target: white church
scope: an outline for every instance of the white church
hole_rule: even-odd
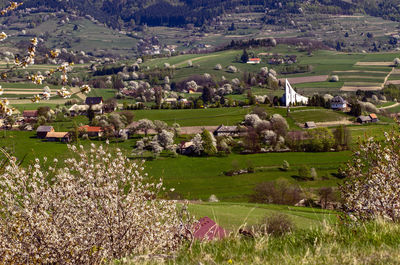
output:
[[[307,104],[308,102],[308,98],[301,95],[296,92],[292,87],[287,79],[286,78],[285,85],[285,93],[283,96],[285,106],[291,106],[299,104]]]

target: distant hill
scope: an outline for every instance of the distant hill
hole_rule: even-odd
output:
[[[329,14],[342,14],[365,13],[370,15],[392,20],[400,21],[400,0],[290,0],[286,1],[282,0],[173,0],[71,0],[67,1],[51,0],[27,0],[23,2],[25,7],[36,7],[57,10],[63,9],[70,11],[74,10],[81,15],[89,15],[100,21],[109,25],[115,28],[132,27],[136,25],[161,26],[184,26],[190,24],[197,26],[201,26],[210,22],[221,14],[243,12],[256,12],[265,13],[265,21],[272,24],[275,20],[272,17],[279,17],[286,14],[294,14],[303,12]],[[7,1],[2,0],[0,3],[6,4]]]

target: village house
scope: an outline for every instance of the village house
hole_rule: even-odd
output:
[[[101,127],[97,127],[86,125],[79,127],[78,129],[80,133],[80,136],[84,135],[82,134],[86,134],[90,137],[102,137],[103,133],[103,129]]]
[[[214,132],[213,134],[216,136],[224,136],[239,137],[241,133],[241,132],[237,126],[228,126],[220,125]]]
[[[347,104],[346,100],[345,100],[340,96],[335,96],[331,101],[331,108],[335,110],[342,110],[347,108]]]
[[[87,110],[88,112],[89,106],[87,105],[80,105],[74,104],[74,105],[70,107],[68,111],[69,111],[70,115],[71,116],[73,117],[79,115],[87,115]]]
[[[191,155],[194,151],[194,145],[192,141],[187,141],[189,142],[181,142],[178,147],[178,152],[182,155]]]
[[[23,114],[24,122],[33,122],[37,120],[38,116],[38,111],[36,110],[26,110],[22,112],[24,113]]]
[[[374,123],[379,121],[379,120],[376,114],[372,113],[368,116],[371,118],[371,122],[375,122]]]
[[[101,97],[87,97],[85,101],[85,104],[89,106],[89,107],[88,111],[90,108],[97,114],[103,114],[103,98]]]
[[[164,103],[175,104],[176,104],[177,100],[176,98],[167,98],[163,100]]]
[[[260,64],[261,63],[261,59],[259,58],[250,58],[247,62],[247,64]]]
[[[316,125],[315,122],[311,121],[310,122],[306,122],[305,124],[305,128],[309,129],[313,129],[318,127]]]
[[[46,136],[46,140],[50,142],[62,142],[66,143],[70,142],[71,138],[70,134],[67,132],[48,132]]]
[[[362,115],[357,118],[357,122],[361,124],[371,123],[372,121],[371,117],[369,116],[364,116]]]
[[[39,126],[36,131],[37,138],[41,139],[45,139],[48,133],[50,132],[54,132],[54,130],[53,126]]]

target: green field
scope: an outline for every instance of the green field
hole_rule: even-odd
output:
[[[334,152],[330,153],[272,153],[249,155],[241,155],[233,154],[226,157],[199,157],[201,158],[183,156],[173,159],[162,159],[146,162],[146,171],[153,176],[162,177],[167,187],[176,189],[176,192],[182,194],[185,198],[207,200],[211,194],[215,194],[221,201],[235,201],[246,202],[256,183],[285,179],[290,183],[299,185],[304,188],[316,188],[324,186],[336,186],[340,180],[332,176],[331,173],[336,173],[339,166],[347,161],[350,156],[350,152]],[[302,165],[306,165],[310,167],[314,167],[317,171],[319,177],[316,181],[300,182],[297,181],[292,177],[298,174],[298,168]],[[232,170],[234,167],[245,168],[252,166],[256,169],[256,173],[233,176],[226,176],[222,172]],[[283,172],[278,169],[286,159],[292,167],[289,171]]]
[[[335,222],[337,218],[337,214],[334,212],[318,209],[299,207],[295,207],[280,205],[254,204],[245,203],[202,203],[198,204],[189,204],[188,211],[198,219],[207,216],[217,222],[218,224],[226,229],[233,231],[237,231],[240,226],[250,225],[254,225],[260,222],[264,217],[279,213],[287,214],[294,222],[297,228],[303,229],[321,226],[323,222],[331,223]]]
[[[320,122],[328,122],[346,120],[350,118],[351,117],[347,115],[342,112],[335,111],[324,109],[308,109],[306,110],[300,110],[296,111],[296,110],[290,112],[290,118],[294,120],[297,123],[304,123],[309,121]]]
[[[237,108],[211,108],[209,109],[196,109],[174,110],[140,110],[134,111],[135,116],[135,120],[144,119],[144,118],[152,120],[161,120],[166,122],[171,125],[176,122],[182,126],[201,126],[222,125],[220,124],[229,125],[234,125],[242,121],[245,115],[251,112],[251,109]]]

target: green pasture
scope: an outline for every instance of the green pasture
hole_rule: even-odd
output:
[[[248,155],[231,154],[227,157],[192,157],[180,156],[174,159],[162,159],[146,162],[146,170],[151,176],[162,177],[165,183],[168,188],[175,188],[177,193],[182,195],[186,198],[207,200],[211,194],[215,194],[221,201],[233,201],[246,202],[257,183],[272,181],[283,179],[290,183],[306,189],[314,189],[327,186],[335,186],[341,181],[330,174],[337,172],[338,167],[346,162],[350,157],[350,152],[308,153],[298,153],[271,153]],[[302,182],[295,179],[298,173],[298,168],[303,165],[315,168],[319,176],[317,180],[313,181]],[[246,168],[250,166],[255,168],[255,173],[232,176],[227,176],[222,172],[231,170],[235,168]],[[286,172],[279,170],[284,160],[288,161],[291,166],[290,170]]]
[[[169,124],[177,123],[183,126],[203,126],[222,125],[220,124],[229,125],[234,125],[241,122],[246,114],[250,113],[252,109],[248,109],[236,107],[234,108],[220,108],[198,109],[170,110],[138,110],[134,111],[135,116],[135,120],[145,119],[156,120],[160,120],[165,122]]]
[[[309,121],[320,122],[327,122],[345,120],[350,118],[351,117],[347,115],[342,112],[332,111],[334,110],[320,109],[308,109],[304,110],[294,111],[291,112],[289,117],[295,121],[297,123],[304,123]]]
[[[87,96],[90,97],[103,97],[103,101],[104,100],[110,99],[115,97],[116,91],[115,89],[92,89],[88,94]]]
[[[188,205],[188,211],[198,219],[207,216],[215,221],[224,228],[233,231],[237,231],[242,226],[259,224],[264,217],[280,213],[288,215],[294,223],[297,228],[304,229],[321,226],[323,222],[334,223],[337,219],[337,215],[335,212],[318,209],[300,207],[296,207],[280,205],[256,204],[246,203],[203,203],[195,204],[193,203]]]

